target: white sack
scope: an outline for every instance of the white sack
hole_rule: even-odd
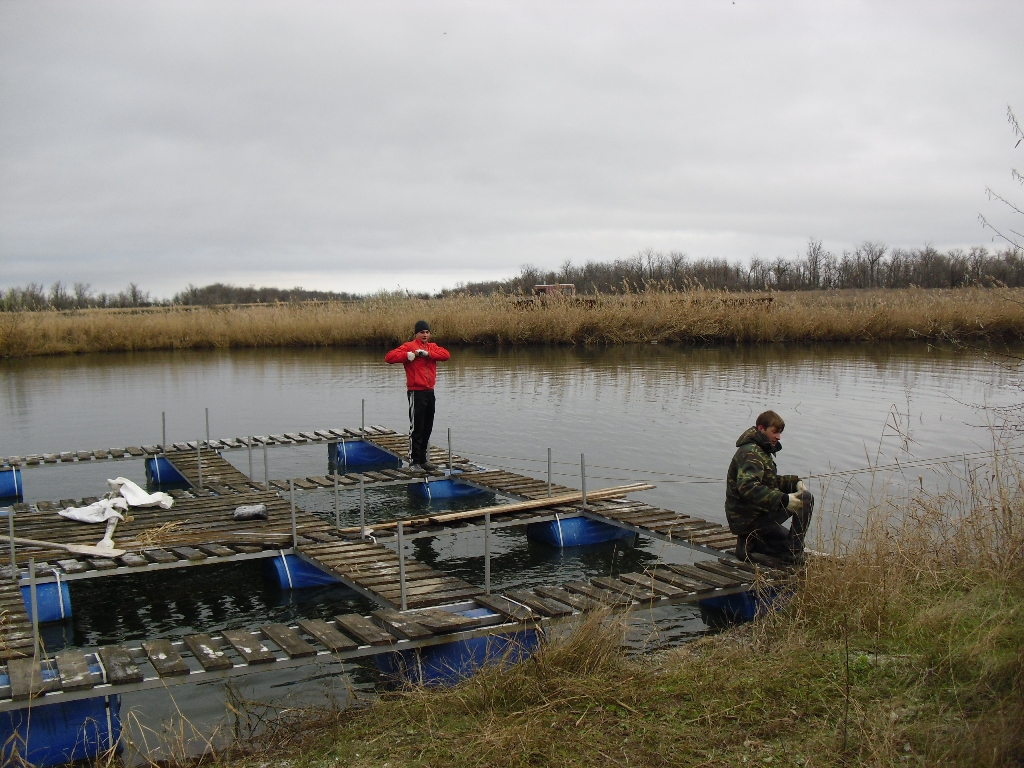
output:
[[[107,481],[108,485],[115,494],[120,493],[131,507],[159,506],[164,509],[170,509],[173,504],[173,499],[169,494],[162,492],[149,494],[132,481],[122,476],[115,479]]]
[[[66,508],[58,511],[58,515],[81,522],[94,523],[104,522],[112,518],[123,520],[123,516],[119,510],[127,510],[128,504],[126,500],[121,498],[103,499],[85,507]]]

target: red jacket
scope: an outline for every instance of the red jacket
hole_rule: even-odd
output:
[[[433,390],[436,379],[436,361],[446,361],[450,359],[450,353],[445,348],[430,342],[423,344],[414,339],[387,353],[385,357],[385,362],[391,364],[402,363],[405,367],[408,390]],[[418,356],[411,361],[408,360],[408,352],[415,352],[420,349],[425,349],[430,353],[428,357]]]

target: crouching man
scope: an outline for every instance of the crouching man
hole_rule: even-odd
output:
[[[802,562],[805,535],[811,521],[814,499],[796,475],[778,475],[774,455],[781,450],[780,438],[785,426],[783,419],[772,410],[759,414],[754,426],[746,430],[736,442],[737,450],[728,469],[725,509],[730,529],[737,536],[736,557],[745,561],[751,551],[791,563]],[[793,518],[789,529],[781,525],[789,518]]]

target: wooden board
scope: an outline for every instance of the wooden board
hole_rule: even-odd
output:
[[[666,583],[692,593],[713,591],[715,587],[675,573],[660,565],[651,572],[651,576],[658,581]]]
[[[69,691],[81,690],[93,687],[94,683],[94,676],[89,669],[88,661],[84,653],[77,649],[70,649],[56,653],[56,660],[62,691]]]
[[[537,594],[564,604],[578,611],[587,611],[603,607],[599,602],[585,597],[573,594],[564,589],[556,587],[538,586],[533,589]]]
[[[160,677],[171,677],[191,674],[187,664],[178,652],[173,646],[171,642],[165,639],[157,639],[143,642],[142,646],[150,662]]]
[[[142,555],[147,558],[150,562],[157,563],[173,563],[178,561],[178,558],[165,550],[157,548],[147,549],[142,551]]]
[[[242,657],[247,664],[252,665],[270,663],[276,661],[275,655],[252,634],[245,630],[226,630],[222,633],[224,638]]]
[[[614,594],[634,600],[641,601],[651,599],[651,595],[650,590],[645,590],[637,585],[620,580],[608,577],[592,577],[591,582],[594,586],[605,589]]]
[[[468,630],[482,625],[481,619],[465,616],[438,608],[429,608],[415,613],[416,621],[423,626],[436,634],[456,632]]]
[[[626,583],[633,584],[647,592],[648,596],[653,593],[654,595],[668,597],[675,597],[685,594],[689,594],[689,590],[684,590],[666,583],[651,578],[650,576],[642,574],[621,574],[619,578]]]
[[[13,700],[22,700],[36,697],[55,687],[49,682],[44,683],[39,663],[33,659],[34,658],[13,658],[8,661],[8,673],[11,682],[12,696]]]
[[[686,565],[669,565],[668,568],[675,573],[719,587],[729,587],[738,585],[740,581],[734,578],[726,578],[694,566]]]
[[[492,595],[478,595],[473,599],[476,603],[493,611],[513,621],[522,622],[536,618],[535,614],[529,607],[515,603],[502,596]]]
[[[413,640],[429,637],[434,633],[415,621],[408,615],[392,609],[380,609],[372,612],[373,620],[390,633],[402,638]]]
[[[313,619],[311,620],[300,620],[297,625],[305,632],[333,652],[355,649],[359,645],[322,619]]]
[[[540,596],[525,590],[510,590],[505,594],[512,599],[527,606],[532,610],[546,617],[557,617],[570,615],[573,613],[572,609],[555,601]]]
[[[347,614],[334,617],[339,628],[353,637],[363,645],[388,645],[393,643],[395,638],[369,620],[357,614]]]
[[[263,626],[259,629],[265,637],[273,642],[291,658],[303,658],[317,655],[316,649],[311,645],[301,638],[299,634],[284,624],[278,623]]]
[[[199,662],[205,671],[217,671],[231,668],[233,663],[213,640],[209,634],[203,633],[192,635],[188,635],[183,638],[185,644],[193,655]]]
[[[122,645],[104,646],[99,649],[98,654],[106,672],[106,681],[114,685],[143,682],[144,676],[141,670],[136,664],[128,649]]]
[[[632,601],[629,597],[596,587],[586,583],[578,581],[571,581],[563,585],[566,590],[573,593],[579,594],[604,604],[611,606],[624,606],[629,605]]]

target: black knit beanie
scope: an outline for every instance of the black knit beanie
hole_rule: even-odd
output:
[[[429,324],[424,320],[420,320],[415,323],[414,333],[418,333],[422,331],[430,331]]]

